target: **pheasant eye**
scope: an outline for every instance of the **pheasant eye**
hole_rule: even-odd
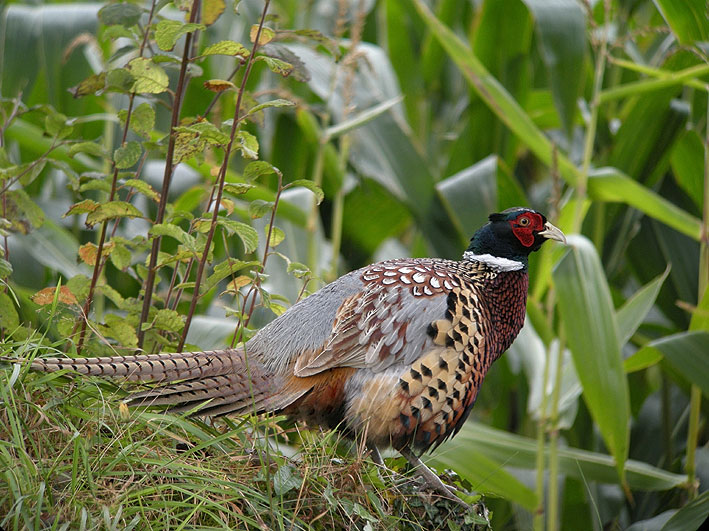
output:
[[[521,217],[518,221],[518,223],[520,226],[525,227],[529,225],[530,223],[530,219],[527,217]]]

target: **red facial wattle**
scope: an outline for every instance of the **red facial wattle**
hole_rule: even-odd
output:
[[[525,213],[510,221],[510,224],[513,232],[523,246],[530,247],[535,243],[535,233],[544,230],[544,222],[542,216],[536,213],[530,212],[525,212]]]

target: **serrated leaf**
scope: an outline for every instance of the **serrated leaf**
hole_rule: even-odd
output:
[[[276,58],[265,56],[258,56],[257,60],[265,62],[271,71],[280,75],[284,77],[288,77],[294,70],[294,66],[290,63]]]
[[[138,57],[130,61],[127,67],[134,80],[131,90],[137,93],[159,94],[167,90],[169,83],[169,78],[163,69],[153,63],[150,59]]]
[[[280,176],[280,170],[267,161],[254,161],[247,164],[243,172],[243,177],[250,181],[264,175],[269,175],[274,173]]]
[[[136,81],[135,76],[126,68],[121,68],[115,69],[109,71],[106,76],[106,88],[116,89],[123,92],[127,92],[131,90]]]
[[[68,122],[67,117],[63,114],[55,112],[51,112],[46,116],[44,121],[45,129],[48,135],[61,139],[69,135],[73,131],[73,127]]]
[[[39,305],[48,305],[53,303],[55,295],[57,292],[57,287],[48,287],[40,290],[30,297],[32,301]],[[73,293],[70,290],[68,286],[64,285],[59,287],[57,298],[58,302],[70,305],[78,304],[77,300]]]
[[[233,195],[241,195],[252,189],[257,186],[251,184],[245,183],[229,183],[224,185],[224,192]]]
[[[175,239],[187,247],[191,250],[194,250],[195,244],[195,240],[194,236],[190,235],[179,226],[174,224],[166,223],[162,223],[153,225],[150,230],[150,234],[153,236],[168,236]]]
[[[134,109],[131,117],[130,126],[133,131],[142,136],[148,138],[155,125],[155,111],[149,103],[145,102],[139,105]]]
[[[296,104],[290,100],[282,99],[275,99],[257,105],[253,107],[249,110],[247,114],[253,114],[267,108],[275,108],[293,106]]]
[[[310,268],[306,265],[299,262],[289,262],[287,268],[287,272],[293,274],[297,278],[302,278],[311,274]]]
[[[129,217],[143,217],[142,213],[132,204],[124,201],[111,201],[100,205],[94,210],[87,215],[86,224],[87,227],[91,227],[96,224],[111,219]]]
[[[241,150],[244,157],[251,159],[257,159],[259,147],[258,141],[255,136],[248,132],[243,130],[239,130],[236,136],[236,147]]]
[[[166,19],[160,21],[157,25],[155,33],[155,38],[159,48],[164,51],[171,51],[174,47],[178,39],[183,35],[199,30],[206,29],[206,25],[194,23],[186,23],[178,21]]]
[[[252,227],[244,223],[228,219],[220,216],[217,220],[217,223],[225,228],[230,233],[236,233],[242,241],[244,245],[246,254],[255,251],[258,247],[258,232]]]
[[[209,46],[202,52],[201,56],[216,55],[238,56],[246,59],[250,54],[247,48],[237,42],[228,40],[224,40],[216,43]]]
[[[13,229],[23,234],[27,234],[31,228],[38,228],[43,225],[45,218],[43,210],[33,201],[24,189],[9,190],[5,194],[6,199],[5,212],[5,216],[12,224]]]
[[[173,332],[178,332],[182,330],[184,322],[181,315],[177,311],[170,309],[160,309],[156,314],[154,321],[154,327],[158,329]]]
[[[124,245],[120,244],[116,244],[111,251],[110,255],[110,259],[113,265],[119,270],[123,271],[130,266],[131,258],[131,254],[129,250]]]
[[[114,314],[107,314],[105,317],[105,326],[100,328],[104,334],[117,340],[120,345],[133,348],[137,347],[138,340],[135,328],[124,318]]]
[[[82,274],[78,274],[69,279],[66,285],[74,296],[79,300],[84,300],[88,295],[90,288],[91,280],[87,276]]]
[[[106,85],[106,72],[101,72],[98,74],[94,74],[83,80],[75,86],[68,89],[75,99],[81,97],[91,94],[94,94],[104,89]]]
[[[228,90],[235,90],[238,88],[231,82],[226,80],[216,79],[212,79],[204,82],[204,87],[209,90],[217,93],[222,92]]]
[[[87,242],[79,247],[78,254],[82,261],[87,264],[91,266],[95,266],[98,253],[98,248],[95,244],[91,242]]]
[[[290,187],[294,187],[298,186],[306,188],[314,193],[316,197],[317,204],[320,204],[324,199],[324,194],[323,190],[312,181],[304,179],[299,179],[294,181],[293,181],[286,186],[286,188]]]
[[[138,23],[143,10],[138,5],[126,2],[120,3],[109,4],[101,8],[98,12],[98,17],[101,23],[108,26],[118,24],[126,27],[130,27]]]
[[[249,205],[249,214],[252,219],[258,219],[271,212],[274,206],[274,203],[259,199],[257,199],[250,202]]]
[[[250,41],[253,43],[256,39],[258,34],[259,41],[258,43],[260,47],[266,44],[272,40],[275,36],[275,31],[270,28],[263,26],[259,36],[259,24],[253,24],[250,30]]]
[[[214,266],[212,274],[208,276],[206,280],[202,285],[200,291],[205,293],[213,288],[223,279],[234,274],[242,269],[255,266],[260,263],[257,261],[245,261],[234,259],[228,259]]]
[[[182,132],[190,132],[198,135],[200,139],[210,144],[221,146],[226,145],[229,141],[229,136],[221,131],[212,123],[205,121],[201,121],[190,125],[177,127],[176,126],[175,131]]]
[[[159,201],[159,194],[146,182],[139,179],[127,179],[123,184],[124,187],[131,187],[138,191],[147,197],[155,201]]]
[[[302,479],[294,467],[291,465],[285,464],[287,465],[281,465],[273,476],[273,481],[274,493],[279,497],[294,489],[300,488],[302,481]]]
[[[4,279],[8,277],[12,274],[13,270],[11,263],[4,259],[5,258],[0,258],[0,279]]]
[[[83,153],[98,157],[102,157],[106,156],[106,152],[102,146],[94,142],[85,141],[73,144],[69,147],[68,155],[72,157],[78,153]]]
[[[285,238],[285,234],[283,230],[277,227],[273,226],[272,228],[270,237],[268,243],[269,247],[275,247],[279,245]],[[268,225],[263,229],[267,236],[268,233]]]
[[[118,148],[114,151],[114,157],[113,157],[116,167],[120,169],[126,169],[131,167],[137,163],[142,153],[142,146],[136,141],[128,141],[125,145]]]

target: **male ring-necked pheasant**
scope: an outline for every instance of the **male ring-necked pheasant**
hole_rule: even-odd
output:
[[[131,404],[167,405],[178,411],[191,410],[203,404],[198,415],[244,414],[250,412],[279,412],[321,426],[340,429],[349,436],[363,435],[375,458],[380,460],[377,447],[393,446],[417,467],[424,467],[413,450],[424,452],[457,432],[467,417],[490,365],[509,347],[523,325],[528,285],[528,255],[549,239],[565,242],[564,234],[539,213],[527,208],[515,208],[490,215],[489,222],[476,232],[461,261],[437,259],[398,259],[379,262],[347,274],[301,301],[258,332],[244,347],[215,351],[75,359],[55,358],[33,360],[32,369],[44,371],[71,369],[79,373],[160,383],[155,388],[129,396]],[[430,470],[422,468],[423,476],[439,490],[446,488]]]

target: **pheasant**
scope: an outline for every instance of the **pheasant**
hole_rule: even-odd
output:
[[[165,405],[175,411],[194,411],[201,415],[215,415],[278,412],[317,426],[341,430],[347,437],[364,437],[375,461],[382,463],[378,448],[390,446],[400,451],[437,491],[452,494],[416,455],[439,445],[459,430],[469,414],[489,367],[512,343],[524,323],[528,281],[528,255],[549,239],[565,243],[565,235],[540,213],[528,208],[513,208],[489,216],[489,222],[476,232],[461,261],[423,258],[386,260],[349,273],[299,302],[254,335],[243,347],[213,351],[67,359],[61,358],[34,359],[31,368],[41,371],[71,370],[84,374],[160,384],[129,396],[128,405]]]

